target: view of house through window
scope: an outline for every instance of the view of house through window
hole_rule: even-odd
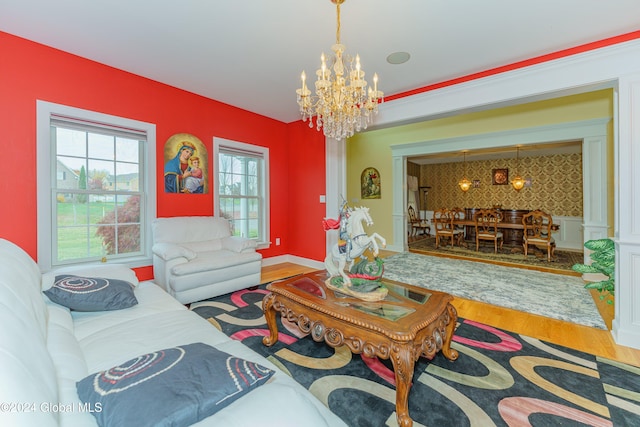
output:
[[[268,241],[267,232],[267,220],[266,216],[268,201],[266,194],[266,171],[268,163],[268,150],[262,147],[256,147],[245,144],[235,143],[225,141],[215,145],[217,157],[218,173],[217,193],[218,209],[219,215],[226,218],[231,222],[233,235],[256,239],[260,242]]]
[[[107,129],[81,126],[58,119],[52,121],[52,141],[55,147],[56,177],[54,192],[55,200],[55,260],[60,261],[101,258],[107,255],[139,254],[141,250],[141,221],[140,158],[143,137],[112,132]]]

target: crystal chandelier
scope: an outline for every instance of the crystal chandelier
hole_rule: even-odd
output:
[[[464,172],[463,179],[461,179],[458,183],[458,185],[463,192],[464,192],[468,191],[471,187],[472,183],[466,178],[466,151],[463,152],[464,156]]]
[[[377,74],[373,74],[373,89],[364,78],[365,73],[361,68],[359,54],[353,59],[350,55],[344,54],[345,46],[340,43],[340,5],[346,0],[330,0],[337,7],[337,20],[336,43],[332,47],[335,56],[329,59],[329,67],[324,52],[321,57],[321,68],[316,71],[315,95],[306,87],[306,75],[304,70],[301,75],[302,83],[301,88],[296,90],[298,103],[303,121],[309,120],[309,127],[313,127],[312,117],[316,115],[316,126],[318,131],[322,128],[325,136],[330,138],[341,139],[352,136],[355,132],[366,129],[372,118],[378,111],[378,103],[383,101],[383,92],[378,90],[377,86],[378,78]]]

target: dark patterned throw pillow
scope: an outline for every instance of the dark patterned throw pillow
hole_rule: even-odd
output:
[[[134,293],[134,285],[127,281],[114,279],[78,276],[72,275],[60,275],[55,278],[53,286],[47,290],[43,291],[51,301],[77,311],[102,311],[117,310],[132,307],[138,303]]]
[[[213,414],[264,383],[273,375],[274,371],[252,362],[228,354],[203,343],[196,343],[162,350],[137,357],[110,369],[90,375],[76,384],[80,400],[93,409],[92,413],[100,426],[188,426]]]

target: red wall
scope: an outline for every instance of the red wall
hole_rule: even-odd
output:
[[[299,121],[289,125],[289,142],[292,148],[291,153],[289,189],[291,196],[289,202],[294,208],[291,213],[296,212],[289,219],[289,253],[296,255],[304,254],[307,259],[323,260],[325,256],[325,232],[322,227],[322,220],[326,215],[326,205],[320,202],[320,195],[326,195],[326,159],[324,137],[323,133],[309,128],[308,122]],[[335,218],[339,214],[336,211],[335,215],[328,215]]]
[[[212,140],[215,136],[270,148],[271,239],[274,244],[262,252],[265,258],[286,254],[321,260],[324,256],[325,236],[319,224],[324,215],[324,207],[318,200],[325,187],[324,160],[324,139],[320,133],[301,123],[286,124],[209,99],[4,33],[0,31],[0,55],[4,58],[0,73],[0,115],[4,132],[2,142],[4,158],[0,186],[0,237],[14,242],[24,249],[35,259],[37,255],[36,156],[36,100],[42,100],[156,124],[157,216],[162,217],[185,215],[213,215],[213,195],[185,195],[165,194],[162,183],[164,142],[174,134],[184,132],[197,136],[206,146],[212,160]],[[150,278],[151,268],[138,270],[142,278]],[[213,189],[215,173],[209,173],[209,188]],[[281,237],[281,245],[275,247],[275,237]]]

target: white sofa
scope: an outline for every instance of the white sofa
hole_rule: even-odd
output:
[[[152,225],[154,243],[153,248],[153,258],[154,280],[178,300],[185,304],[221,295],[260,284],[261,261],[262,255],[256,251],[257,244],[255,240],[235,236],[231,236],[230,223],[225,219],[220,217],[189,216],[185,217],[157,218]]]
[[[198,342],[207,344],[227,353],[259,364],[276,372],[268,381],[222,409],[194,424],[200,426],[313,426],[345,426],[343,422],[294,380],[240,342],[232,340],[195,313],[190,311],[151,281],[138,283],[133,272],[123,266],[106,264],[80,268],[68,268],[41,275],[37,265],[23,250],[8,241],[0,239],[0,390],[0,426],[97,426],[96,414],[110,409],[106,407],[82,405],[75,383],[91,374],[108,369],[147,353]],[[55,277],[65,271],[72,274],[127,280],[133,284],[137,305],[112,311],[77,312],[52,302],[42,291],[52,284]],[[138,393],[130,404],[135,405],[136,417],[120,425],[146,426],[145,405],[136,400],[146,398],[171,402],[178,396],[170,396],[156,388],[152,393]]]

